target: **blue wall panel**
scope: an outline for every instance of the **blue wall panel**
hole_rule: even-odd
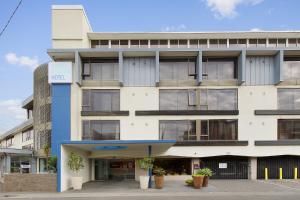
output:
[[[52,84],[52,93],[51,118],[52,122],[51,145],[51,154],[57,156],[57,191],[60,192],[61,190],[61,151],[60,146],[61,142],[66,141],[70,141],[70,132],[71,126],[70,128],[71,118],[70,120],[71,114],[71,88],[70,84]]]

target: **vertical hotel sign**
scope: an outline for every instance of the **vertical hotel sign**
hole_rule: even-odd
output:
[[[56,83],[72,83],[72,62],[49,62],[48,67],[48,82],[49,84]]]

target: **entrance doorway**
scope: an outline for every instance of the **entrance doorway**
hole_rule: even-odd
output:
[[[99,181],[112,180],[131,180],[135,178],[135,161],[132,159],[95,159],[95,180]]]

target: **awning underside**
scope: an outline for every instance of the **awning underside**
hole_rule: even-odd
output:
[[[136,158],[145,157],[149,155],[156,157],[161,155],[165,152],[172,146],[175,144],[176,140],[141,140],[127,141],[121,140],[123,141],[71,141],[62,143],[62,147],[72,148],[84,151],[89,153],[89,158],[110,157],[117,157],[115,158],[121,157]]]

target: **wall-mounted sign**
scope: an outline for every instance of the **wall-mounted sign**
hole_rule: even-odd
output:
[[[227,163],[219,163],[219,168],[222,169],[227,169]]]
[[[49,62],[48,67],[48,83],[72,83],[72,62]]]
[[[32,166],[30,165],[21,165],[21,168],[24,169],[28,169]]]

